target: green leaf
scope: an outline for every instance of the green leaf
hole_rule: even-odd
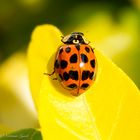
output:
[[[42,140],[42,137],[40,131],[36,130],[32,128],[27,128],[29,129],[24,129],[14,132],[13,132],[9,134],[4,133],[0,135],[0,140]]]

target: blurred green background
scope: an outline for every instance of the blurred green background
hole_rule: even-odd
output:
[[[45,24],[47,23],[56,25],[64,34],[68,34],[73,31],[79,30],[84,32],[89,40],[94,43],[95,40],[95,47],[99,48],[103,53],[109,57],[130,76],[133,81],[140,87],[140,40],[140,0],[69,0],[71,1],[63,0],[1,0],[0,3],[0,61],[1,63],[12,54],[20,50],[26,51],[28,44],[30,40],[31,33],[36,26],[41,24]]]

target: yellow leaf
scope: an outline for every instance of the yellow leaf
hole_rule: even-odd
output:
[[[104,56],[96,49],[95,50],[96,58],[97,56],[98,66],[97,77],[95,82],[85,93],[78,97],[74,97],[66,90],[60,85],[59,81],[55,80],[51,77],[42,74],[45,72],[51,73],[53,70],[54,57],[58,47],[61,45],[61,32],[55,27],[51,25],[44,25],[37,27],[33,33],[31,42],[29,47],[28,54],[29,67],[31,88],[33,96],[35,100],[38,110],[39,119],[44,140],[53,140],[57,139],[66,140],[64,139],[73,140],[133,140],[140,140],[140,93],[138,89],[122,70],[121,70],[110,60]]]
[[[53,50],[52,45],[54,46],[58,46],[61,42],[61,35],[62,35],[58,29],[50,25],[41,25],[43,26],[38,26],[33,33],[30,44],[30,46],[28,50],[28,59],[29,73],[30,83],[31,89],[35,103],[38,103],[38,94],[40,90],[40,87],[41,81],[44,75],[44,73],[47,68],[49,72],[53,71],[53,66],[52,62],[49,62],[50,57],[52,57],[53,52],[54,54],[54,49]],[[51,65],[51,67],[49,66],[48,68],[48,65]],[[57,48],[57,47],[55,48],[56,50]],[[51,41],[50,39],[51,37]],[[45,51],[44,49],[45,47]],[[47,52],[46,50],[47,48]]]

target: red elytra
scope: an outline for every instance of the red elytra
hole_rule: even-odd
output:
[[[85,92],[91,85],[95,79],[96,63],[96,59],[95,54],[92,48],[89,44],[89,42],[85,40],[83,33],[79,32],[74,32],[62,38],[62,40],[61,41],[65,44],[61,46],[60,46],[56,54],[56,56],[54,66],[54,72],[51,74],[55,73],[57,76],[57,78],[65,89],[68,89],[72,95],[77,96]]]

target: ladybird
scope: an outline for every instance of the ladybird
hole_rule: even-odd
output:
[[[95,54],[93,48],[89,45],[89,41],[88,41],[84,38],[84,34],[80,32],[74,32],[69,35],[62,37],[61,41],[62,41],[64,45],[60,46],[56,54],[56,56],[54,64],[54,71],[52,74],[56,73],[57,78],[65,89],[68,89],[72,95],[77,96],[85,92],[91,85],[94,81],[95,79],[96,63],[96,59]]]

